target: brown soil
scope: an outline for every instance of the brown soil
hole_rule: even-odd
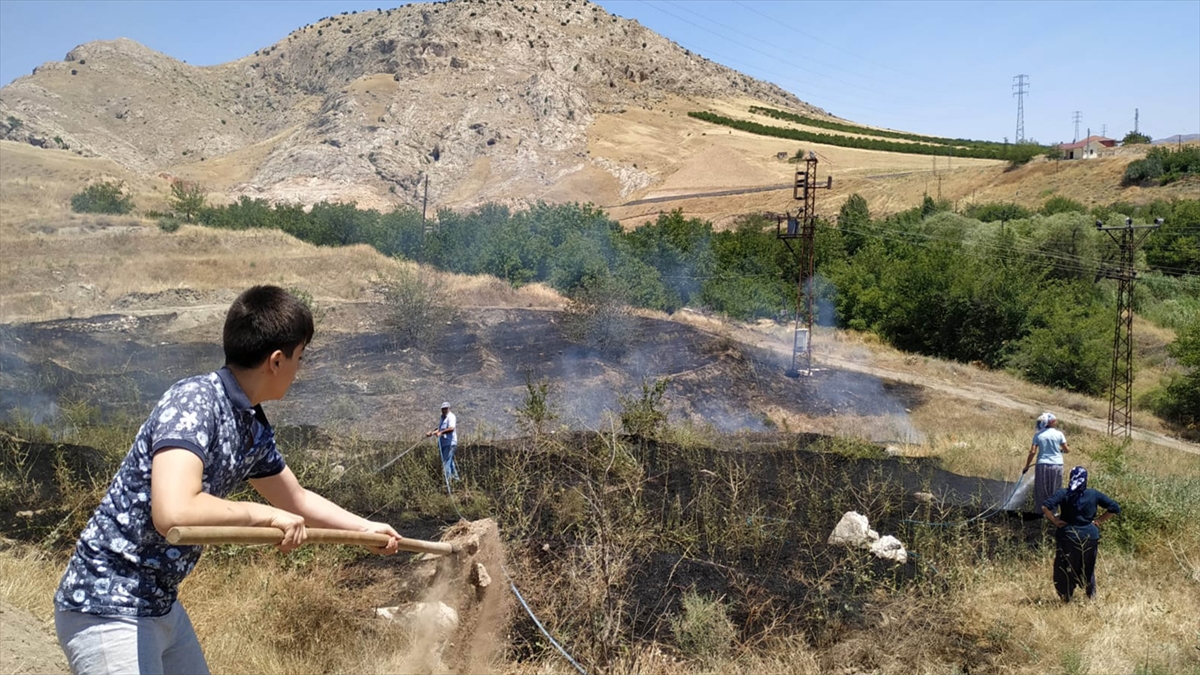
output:
[[[53,635],[53,626],[45,626],[27,611],[0,603],[0,672],[9,675],[66,675],[69,671],[64,654]]]

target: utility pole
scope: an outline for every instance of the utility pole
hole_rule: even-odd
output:
[[[833,180],[830,175],[824,185],[819,185],[816,180],[817,156],[810,150],[805,169],[796,171],[793,198],[802,202],[802,209],[794,216],[788,214],[777,219],[777,238],[782,240],[796,258],[799,265],[796,320],[791,368],[784,373],[789,377],[797,377],[801,374],[810,375],[812,371],[812,329],[814,314],[813,280],[815,268],[815,198],[817,189],[831,189]],[[790,239],[800,239],[799,251],[792,249]]]
[[[1134,132],[1137,133],[1139,132],[1139,109],[1135,107],[1135,125]]]
[[[1081,111],[1076,110],[1073,114],[1074,132],[1074,142],[1078,142],[1079,138],[1078,139],[1079,126],[1082,119],[1082,115]]]
[[[424,233],[426,222],[426,215],[428,196],[428,174],[426,173],[424,177],[424,190],[422,214],[422,232]]]
[[[1023,143],[1025,139],[1024,125],[1023,98],[1027,92],[1028,82],[1028,75],[1021,74],[1013,77],[1014,82],[1012,86],[1014,90],[1013,95],[1018,99],[1017,112],[1017,121],[1015,141],[1018,144]]]
[[[1126,439],[1131,437],[1133,368],[1132,353],[1133,347],[1132,332],[1134,285],[1137,275],[1134,265],[1134,255],[1137,248],[1150,232],[1161,227],[1163,219],[1159,218],[1151,225],[1134,225],[1132,219],[1127,217],[1123,226],[1105,227],[1102,221],[1097,220],[1095,224],[1098,230],[1106,233],[1118,247],[1120,259],[1116,265],[1104,264],[1097,274],[1097,282],[1101,277],[1118,280],[1117,302],[1110,387],[1110,402],[1108,432],[1110,436],[1116,435],[1118,428],[1123,428]]]

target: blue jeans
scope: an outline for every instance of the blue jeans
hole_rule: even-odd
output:
[[[457,445],[450,445],[448,446],[440,446],[440,451],[444,474],[447,479],[459,479],[460,477],[454,457]]]

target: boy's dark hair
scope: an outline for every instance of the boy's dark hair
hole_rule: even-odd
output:
[[[227,364],[244,368],[253,368],[261,364],[276,350],[280,350],[290,358],[297,347],[311,342],[314,332],[313,318],[310,309],[294,296],[283,289],[275,286],[259,285],[244,291],[233,303],[227,313],[223,331],[223,345]]]

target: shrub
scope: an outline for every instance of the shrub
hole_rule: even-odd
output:
[[[1048,200],[1043,206],[1041,210],[1042,214],[1047,216],[1059,213],[1073,212],[1082,213],[1087,213],[1087,208],[1081,203],[1066,197],[1056,196]]]
[[[80,213],[129,214],[133,209],[132,197],[124,193],[124,183],[117,181],[104,181],[87,186],[85,190],[72,196],[71,201],[71,210]]]
[[[621,407],[620,416],[623,430],[628,434],[645,438],[655,438],[668,419],[663,400],[669,379],[664,378],[651,381],[643,380],[640,386],[640,393],[631,396],[621,395],[617,398]]]
[[[558,419],[558,415],[549,401],[551,390],[551,385],[549,379],[544,377],[535,382],[527,372],[526,377],[526,396],[523,404],[514,411],[520,426],[528,432],[540,436],[544,434],[548,425]]]
[[[988,202],[986,203],[968,205],[964,211],[964,215],[978,220],[985,223],[1000,222],[1029,218],[1033,215],[1030,211],[1014,203]]]
[[[670,624],[680,650],[689,657],[707,660],[720,658],[726,655],[732,648],[738,632],[720,600],[705,598],[694,590],[687,591],[682,600],[682,613],[670,619]]]
[[[177,218],[168,216],[161,217],[157,219],[157,224],[160,230],[166,233],[173,233],[179,230],[183,222]]]
[[[1127,167],[1122,183],[1124,185],[1142,184],[1157,179],[1164,185],[1189,176],[1200,175],[1200,147],[1191,146],[1174,149],[1164,146],[1151,148],[1144,159],[1132,161]]]
[[[1155,393],[1151,400],[1151,407],[1163,418],[1190,430],[1200,429],[1200,318],[1193,318],[1191,324],[1180,333],[1175,342],[1168,347],[1169,351],[1185,369],[1185,373],[1173,376],[1165,387]]]
[[[388,315],[385,321],[399,347],[429,347],[446,329],[458,316],[449,293],[441,279],[415,268],[407,268],[398,271],[383,281],[385,301],[388,309]]]
[[[630,292],[627,284],[611,274],[586,277],[578,286],[569,293],[569,299],[563,320],[563,334],[568,340],[587,345],[609,354],[621,353],[627,347],[634,332],[635,321],[629,303]]]

